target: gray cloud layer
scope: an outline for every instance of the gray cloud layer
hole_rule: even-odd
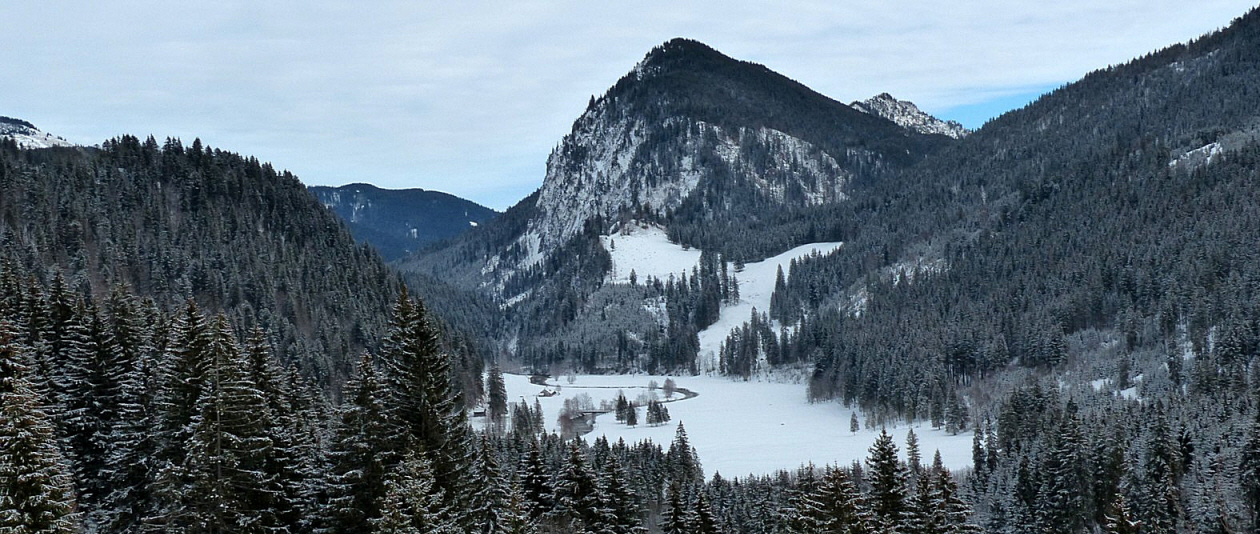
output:
[[[602,92],[654,46],[677,35],[701,40],[736,58],[760,62],[838,100],[850,101],[886,91],[946,117],[949,110],[1076,79],[1085,73],[1224,26],[1252,6],[1244,1],[1064,0],[1058,2],[873,0],[777,3],[716,1],[648,2],[280,2],[228,1],[207,5],[178,2],[5,2],[0,8],[0,115],[17,116],[73,141],[92,144],[121,133],[202,138],[205,143],[269,160],[316,185],[365,181],[388,187],[420,187],[446,191],[502,209],[540,185],[547,154],[594,94]]]

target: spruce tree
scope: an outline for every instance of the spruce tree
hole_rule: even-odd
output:
[[[800,500],[797,511],[802,525],[808,525],[804,531],[832,534],[856,534],[870,532],[870,518],[864,499],[852,478],[845,470],[838,468],[829,468],[814,490]]]
[[[441,352],[437,334],[419,301],[412,300],[404,290],[400,294],[394,309],[390,332],[382,343],[382,360],[385,379],[390,397],[388,405],[389,421],[394,427],[391,441],[393,450],[400,450],[414,441],[427,456],[439,488],[456,503],[454,515],[458,517],[467,505],[466,500],[470,493],[465,486],[465,475],[471,464],[473,445],[462,403],[453,387],[449,357]]]
[[[553,495],[554,509],[546,513],[548,521],[562,531],[582,531],[599,532],[610,525],[613,521],[608,510],[603,507],[607,497],[583,454],[578,440],[573,440],[570,444],[566,463],[557,479]]]
[[[866,461],[869,474],[870,490],[870,501],[874,524],[883,532],[898,532],[906,512],[906,489],[907,475],[905,467],[898,459],[896,445],[886,430],[882,430],[870,450],[870,455]]]
[[[17,339],[16,329],[6,320],[0,318],[0,533],[57,533],[72,534],[81,531],[80,519],[76,512],[72,481],[66,462],[59,450],[51,424],[41,408],[38,396],[26,377],[29,371]]]
[[[442,490],[438,488],[425,455],[413,450],[407,453],[395,472],[385,480],[385,492],[380,505],[381,515],[371,520],[372,530],[358,531],[380,534],[452,534],[463,532],[449,516]]]
[[[272,453],[272,443],[269,437],[270,414],[265,399],[249,379],[248,362],[236,345],[226,318],[219,314],[210,327],[203,378],[196,404],[198,411],[190,423],[192,431],[186,445],[188,451],[186,461],[178,471],[184,481],[177,503],[182,509],[170,513],[175,522],[187,531],[213,533],[240,531],[270,532],[279,529],[275,506],[279,490],[275,476],[268,473],[267,465]]]
[[[396,465],[389,447],[391,429],[388,423],[383,386],[369,354],[364,353],[345,389],[345,401],[339,410],[328,457],[329,467],[327,478],[327,502],[322,511],[321,531],[330,534],[351,534],[369,531],[372,520],[380,517],[380,504],[386,492],[386,476],[391,465]]]
[[[603,505],[610,515],[610,531],[615,534],[637,534],[647,531],[642,525],[642,514],[638,502],[638,498],[630,484],[620,462],[615,455],[609,455],[604,464],[603,476],[601,482],[604,489],[606,500]]]
[[[520,469],[526,509],[531,520],[536,522],[546,513],[550,511],[555,507],[554,494],[555,490],[537,441],[531,441],[529,450],[522,460],[522,465]]]
[[[663,516],[662,533],[667,534],[691,534],[693,528],[682,494],[682,489],[679,484],[675,483],[669,487],[667,499],[667,506]]]
[[[695,450],[690,444],[683,425],[681,421],[677,426],[675,437],[668,450],[666,459],[670,475],[670,479],[685,484],[702,484],[704,479],[698,456]]]
[[[112,415],[96,439],[102,444],[106,453],[102,470],[104,485],[108,490],[102,497],[100,508],[105,514],[99,527],[102,532],[136,532],[144,518],[154,513],[155,498],[151,487],[155,474],[156,437],[152,427],[156,420],[152,410],[156,368],[149,329],[143,324],[136,301],[122,286],[115,286],[105,304],[114,352],[112,363],[108,365],[109,381],[114,389],[108,402],[114,406]]]
[[[497,431],[501,433],[504,419],[507,414],[507,395],[503,375],[497,363],[491,365],[487,375],[487,417]]]

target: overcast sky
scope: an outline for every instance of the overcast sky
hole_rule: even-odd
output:
[[[132,1],[0,1],[0,115],[18,117],[77,143],[93,144],[122,133],[178,137],[265,159],[313,184],[337,185],[361,181],[391,188],[418,187],[449,192],[502,210],[541,185],[546,157],[593,95],[602,93],[654,46],[676,36],[698,39],[735,58],[758,62],[845,103],[886,91],[941,117],[958,119],[970,127],[1086,73],[1222,27],[1254,5],[1239,0],[1062,0],[1054,1],[835,0],[811,2],[656,1],[620,2],[301,1],[133,2]]]

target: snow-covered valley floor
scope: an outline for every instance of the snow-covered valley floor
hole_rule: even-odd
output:
[[[792,469],[806,463],[848,465],[851,461],[864,459],[879,430],[864,428],[855,434],[849,431],[852,410],[834,402],[808,403],[804,385],[761,381],[735,381],[715,376],[673,377],[678,386],[697,393],[696,397],[666,404],[672,420],[665,425],[652,427],[642,424],[632,428],[617,422],[611,413],[598,416],[593,432],[584,437],[589,440],[603,434],[612,442],[622,438],[628,443],[649,439],[667,448],[674,436],[677,423],[682,422],[693,445],[698,451],[707,478],[718,472],[725,477],[768,474],[780,469]],[[509,402],[518,402],[523,399],[531,406],[537,398],[543,409],[548,431],[557,429],[556,420],[564,399],[583,394],[589,395],[597,408],[603,399],[611,402],[621,390],[631,401],[648,392],[649,380],[663,385],[666,377],[639,375],[578,375],[571,385],[566,378],[553,379],[551,383],[559,386],[559,396],[537,397],[544,388],[530,383],[527,376],[505,375]],[[951,435],[922,424],[915,427],[924,461],[930,462],[933,452],[939,448],[946,466],[956,469],[970,466],[971,433]],[[895,437],[903,456],[907,425],[889,429]],[[645,420],[644,408],[639,408],[639,421]],[[663,391],[657,389],[657,398],[664,399]]]

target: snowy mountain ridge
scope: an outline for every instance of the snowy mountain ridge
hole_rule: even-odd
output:
[[[960,139],[971,133],[956,121],[943,121],[924,112],[911,102],[899,100],[887,93],[882,93],[864,101],[856,101],[849,105],[857,110],[887,119],[905,128],[924,134],[944,135],[954,139]]]
[[[61,137],[40,130],[29,122],[8,117],[0,116],[0,137],[14,140],[20,148],[29,149],[74,146],[76,145]]]

